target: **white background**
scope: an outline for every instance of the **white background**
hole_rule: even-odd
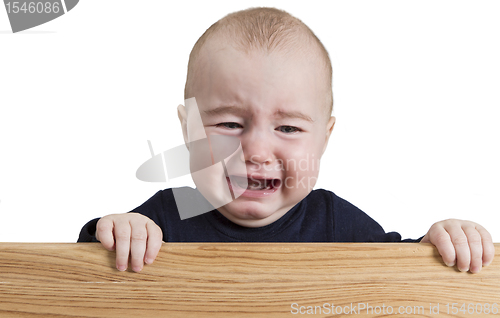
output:
[[[131,211],[160,189],[185,184],[186,180],[152,184],[135,179],[136,169],[150,157],[147,140],[151,140],[156,153],[181,144],[182,138],[175,107],[182,102],[188,55],[195,42],[210,25],[228,13],[253,6],[273,6],[286,10],[306,23],[316,34],[330,53],[334,72],[333,86],[337,121],[329,146],[323,158],[318,187],[329,189],[361,208],[381,224],[386,231],[399,231],[403,237],[419,238],[436,221],[453,217],[473,220],[487,227],[496,242],[500,242],[499,216],[500,170],[499,136],[500,98],[500,1],[225,1],[127,1],[121,0],[89,1],[83,0],[69,13],[53,21],[22,33],[12,34],[4,6],[0,7],[0,242],[75,242],[82,226],[93,217]]]

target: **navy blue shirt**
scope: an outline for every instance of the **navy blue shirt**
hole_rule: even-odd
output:
[[[209,212],[196,216],[181,221],[171,188],[159,191],[152,197],[131,212],[141,213],[155,222],[163,230],[163,241],[168,242],[403,242],[417,242],[421,239],[414,240],[410,239],[402,240],[400,234],[396,232],[386,233],[381,226],[366,214],[349,202],[337,196],[333,192],[322,189],[314,190],[306,197],[279,219],[268,225],[256,228],[249,228],[238,225],[230,221],[215,209]],[[98,218],[89,222],[82,228],[78,242],[98,242],[94,236]],[[197,190],[187,187],[183,189],[188,195]]]

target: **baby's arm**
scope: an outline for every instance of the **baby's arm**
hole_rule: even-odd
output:
[[[114,214],[108,215],[100,219],[96,226],[96,237],[102,244],[107,249],[111,251],[116,250],[116,266],[118,270],[123,271],[127,269],[130,254],[132,270],[138,272],[142,270],[144,263],[149,264],[153,263],[161,247],[163,234],[161,228],[153,221],[144,215],[137,213],[125,213],[123,214]]]
[[[460,271],[466,271],[470,270],[473,274],[479,272],[483,266],[489,265],[493,259],[495,251],[491,236],[485,228],[475,222],[452,219],[450,219],[433,224],[426,235],[422,238],[421,243],[431,243],[435,245],[443,259],[444,263],[450,266],[456,265]]]

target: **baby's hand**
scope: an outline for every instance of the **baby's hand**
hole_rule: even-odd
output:
[[[138,272],[142,270],[144,263],[149,264],[153,263],[161,247],[163,234],[159,226],[146,216],[136,213],[126,213],[122,214],[114,214],[103,217],[98,222],[96,228],[96,237],[107,250],[116,250],[116,266],[118,270],[123,271],[127,269],[130,255],[132,270]]]
[[[435,245],[443,259],[444,263],[451,267],[457,264],[459,271],[466,271],[470,270],[473,273],[477,273],[481,270],[482,266],[487,266],[492,262],[495,252],[491,236],[488,231],[478,224],[473,222],[453,219],[438,222],[432,225],[428,232],[421,241],[421,243],[431,243]]]

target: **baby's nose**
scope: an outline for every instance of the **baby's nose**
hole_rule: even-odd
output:
[[[273,162],[275,158],[273,151],[274,147],[271,142],[269,138],[261,135],[256,137],[255,135],[248,138],[241,138],[242,150],[242,160],[247,163],[254,164],[269,164]]]

